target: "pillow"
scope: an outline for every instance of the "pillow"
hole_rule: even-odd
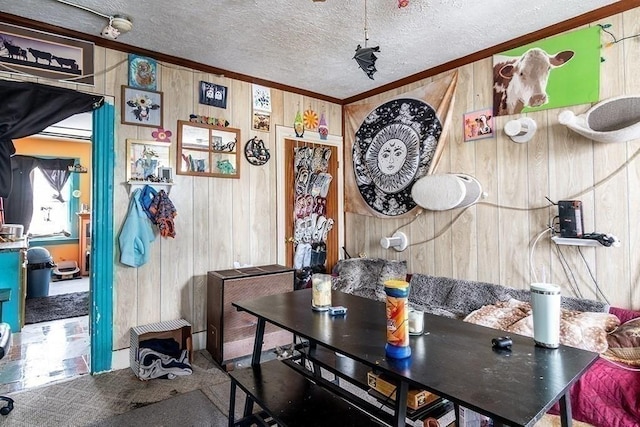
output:
[[[628,321],[619,327],[607,336],[608,350],[601,355],[611,361],[622,362],[634,366],[640,366],[640,318],[636,318]]]
[[[560,340],[561,344],[599,353],[607,351],[607,334],[615,329],[619,324],[619,318],[609,313],[582,312],[562,309],[560,323]],[[530,304],[513,299],[485,306],[469,314],[464,320],[474,323],[526,336],[533,337],[533,317]]]

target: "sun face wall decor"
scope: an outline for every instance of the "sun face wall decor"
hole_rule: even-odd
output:
[[[352,155],[354,172],[359,192],[369,207],[379,213],[389,216],[401,215],[413,209],[416,205],[411,196],[411,188],[416,179],[426,174],[436,149],[442,130],[442,124],[436,115],[436,111],[428,104],[416,99],[402,98],[386,102],[370,112],[356,132]]]
[[[454,72],[412,90],[384,103],[372,102],[344,106],[344,212],[381,218],[413,218],[417,204],[412,200],[411,191],[415,182],[424,176],[436,173],[450,138],[449,134],[454,115],[454,99],[459,73]],[[418,156],[416,167],[416,149]]]

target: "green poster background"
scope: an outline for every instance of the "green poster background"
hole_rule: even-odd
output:
[[[597,102],[599,98],[599,84],[601,56],[600,26],[592,27],[545,39],[517,48],[506,51],[499,55],[518,57],[530,49],[536,47],[542,49],[552,56],[563,50],[573,50],[575,53],[573,58],[563,66],[551,70],[547,87],[548,102],[543,106],[532,108],[527,106],[522,113],[575,105]]]

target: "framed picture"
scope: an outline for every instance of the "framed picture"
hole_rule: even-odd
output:
[[[127,181],[149,181],[156,182],[167,174],[166,169],[170,169],[170,145],[151,141],[127,139]],[[168,174],[171,175],[171,170]]]
[[[199,103],[216,107],[221,108],[226,108],[227,100],[227,87],[203,81],[200,81],[199,99]]]
[[[129,87],[139,88],[152,91],[155,91],[157,87],[157,62],[153,59],[129,53],[128,60],[129,65],[128,76]]]
[[[463,127],[464,141],[467,142],[475,140],[494,137],[495,133],[495,128],[492,108],[484,108],[486,109],[465,113],[463,116]]]
[[[171,183],[173,181],[172,176],[172,168],[168,167],[159,167],[158,170],[158,178],[159,178],[161,182]]]
[[[94,69],[93,56],[94,44],[87,42],[46,33],[4,23],[0,23],[0,42],[3,48],[0,52],[0,71],[10,71],[16,70],[40,77],[88,85],[94,85]],[[5,70],[2,64],[6,64],[8,68]]]
[[[128,86],[122,86],[122,107],[121,122],[124,124],[153,127],[155,128],[162,127],[163,118],[162,111],[162,92],[156,92]]]
[[[598,24],[594,26],[546,38],[497,54],[493,56],[493,67],[496,71],[493,76],[493,115],[498,116],[518,114],[596,102],[599,100],[602,50],[601,37],[602,29]],[[531,90],[535,90],[536,96],[527,95]],[[521,65],[516,68],[512,66],[516,61]]]
[[[269,88],[253,84],[252,88],[253,110],[260,110],[266,112],[271,112],[271,103],[270,90]]]
[[[261,131],[270,132],[270,114],[265,112],[257,111],[253,111],[253,129]]]

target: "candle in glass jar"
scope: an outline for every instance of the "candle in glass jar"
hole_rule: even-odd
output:
[[[327,311],[331,305],[331,276],[328,274],[321,274],[317,273],[312,275],[312,309],[319,311]]]
[[[418,310],[411,309],[409,312],[409,333],[412,335],[422,335],[424,328],[424,315],[422,311]]]

